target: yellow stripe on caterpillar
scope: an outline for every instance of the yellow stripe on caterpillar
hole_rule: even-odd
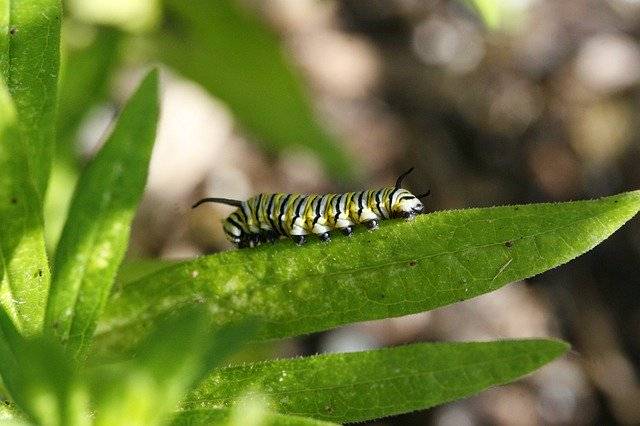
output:
[[[338,230],[347,235],[351,235],[354,225],[363,224],[369,229],[377,228],[379,221],[391,218],[404,218],[409,220],[424,211],[424,206],[420,200],[429,195],[429,190],[424,194],[416,196],[401,187],[402,181],[414,169],[411,168],[397,179],[395,186],[357,192],[318,195],[314,194],[260,194],[245,201],[222,198],[205,198],[192,205],[193,209],[206,202],[222,203],[238,208],[223,221],[223,229],[227,238],[239,248],[252,247],[265,242],[272,242],[281,237],[289,237],[299,245],[304,244],[308,234],[315,234],[323,241],[330,241],[330,231]]]

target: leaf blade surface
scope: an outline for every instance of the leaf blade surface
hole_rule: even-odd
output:
[[[423,409],[474,394],[489,387],[510,382],[538,368],[566,352],[569,345],[559,341],[534,339],[489,342],[443,343],[414,344],[372,351],[324,355],[302,358],[272,361],[224,368],[215,372],[187,397],[184,403],[185,408],[227,406],[240,394],[250,388],[272,400],[275,411],[337,422],[358,422]]]
[[[47,313],[47,324],[63,342],[67,343],[71,351],[83,352],[93,334],[96,321],[102,310],[128,243],[130,225],[145,187],[149,161],[154,141],[158,115],[158,71],[152,71],[144,80],[126,105],[106,143],[83,173],[78,184],[55,256],[53,278]]]
[[[419,217],[413,222],[392,221],[383,223],[378,231],[370,232],[361,229],[351,238],[336,237],[329,244],[311,243],[301,249],[289,241],[252,249],[225,252],[177,264],[125,286],[114,293],[104,318],[98,338],[101,346],[114,349],[119,345],[127,347],[155,316],[176,305],[204,302],[221,322],[237,320],[249,315],[254,316],[264,325],[258,337],[264,339],[287,337],[323,330],[349,323],[410,314],[461,301],[496,289],[508,283],[532,276],[562,264],[591,249],[636,214],[640,205],[640,192],[636,191],[596,200],[551,204],[535,204],[439,212]]]

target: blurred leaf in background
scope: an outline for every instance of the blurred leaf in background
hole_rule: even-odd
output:
[[[57,139],[50,182],[45,201],[46,239],[49,252],[53,253],[60,235],[79,173],[77,138],[79,127],[89,111],[109,99],[109,83],[119,64],[119,47],[124,35],[119,30],[108,27],[90,27],[72,22],[68,22],[63,31],[63,53],[56,125]]]
[[[227,103],[240,123],[269,150],[275,152],[295,147],[309,149],[318,155],[330,175],[338,181],[352,178],[356,166],[333,137],[319,124],[299,76],[274,35],[243,7],[233,0],[223,0],[212,2],[205,0],[196,0],[188,2],[177,0],[166,0],[164,4],[166,17],[165,28],[169,33],[162,36],[159,51],[166,63],[185,76],[201,84],[212,94]]]
[[[93,390],[96,397],[96,414],[95,425],[108,425],[119,424],[125,418],[128,424],[148,425],[162,423],[175,410],[180,399],[206,375],[228,357],[237,351],[254,332],[255,328],[253,324],[247,322],[225,327],[212,333],[208,314],[202,305],[183,309],[176,314],[168,315],[158,322],[152,332],[135,351],[135,356],[130,360],[102,367],[97,370],[93,379]]]
[[[88,410],[89,398],[87,390],[79,375],[78,367],[66,355],[62,346],[52,339],[39,336],[25,339],[14,326],[4,310],[0,307],[0,373],[12,399],[30,419],[42,425],[84,425],[89,424]]]

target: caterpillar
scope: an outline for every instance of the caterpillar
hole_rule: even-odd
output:
[[[301,245],[305,243],[309,234],[315,234],[323,241],[330,241],[330,231],[337,230],[348,236],[352,234],[355,225],[362,224],[371,230],[376,229],[380,220],[394,218],[412,219],[425,209],[420,200],[428,196],[430,191],[418,196],[401,187],[403,179],[414,169],[413,167],[399,176],[394,187],[386,187],[375,190],[368,190],[338,194],[288,194],[282,193],[260,194],[245,201],[222,198],[203,198],[191,206],[195,208],[204,203],[211,202],[237,207],[223,222],[223,229],[228,240],[239,248],[253,247],[265,242],[273,242],[283,236],[291,238],[296,244]]]

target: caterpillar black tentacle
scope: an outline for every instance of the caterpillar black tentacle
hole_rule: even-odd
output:
[[[430,190],[417,197],[401,187],[403,179],[414,169],[412,168],[399,176],[394,187],[387,187],[376,190],[321,195],[309,194],[260,194],[245,201],[222,198],[204,198],[193,204],[192,209],[206,202],[222,203],[238,208],[223,221],[223,229],[227,238],[239,248],[252,247],[265,242],[272,242],[283,236],[291,238],[296,244],[301,245],[305,243],[309,234],[315,234],[323,241],[330,241],[330,231],[337,230],[348,236],[352,234],[354,225],[363,224],[370,230],[377,229],[380,220],[395,218],[413,219],[416,215],[423,212],[424,206],[420,200],[429,195]]]

